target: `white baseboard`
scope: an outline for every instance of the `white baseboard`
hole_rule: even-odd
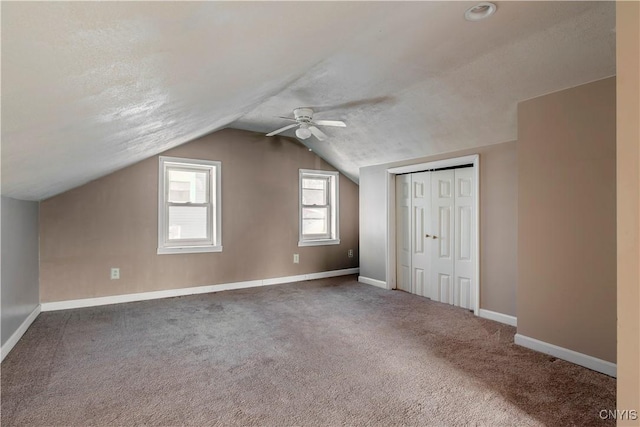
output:
[[[37,305],[34,309],[11,336],[1,348],[0,353],[1,353],[1,357],[0,361],[4,360],[4,359],[14,347],[40,313],[41,311],[41,306]]]
[[[613,363],[581,353],[545,342],[516,333],[514,340],[515,344],[562,359],[610,376],[616,378],[617,376],[617,365]]]
[[[362,276],[358,276],[358,280],[359,282],[385,289],[388,289],[387,284],[385,281],[383,281],[366,277]]]
[[[478,316],[484,318],[495,321],[512,326],[517,327],[517,318],[513,316],[500,313],[484,309],[479,309]]]
[[[168,290],[101,297],[42,303],[40,308],[43,312],[105,305],[148,300],[190,295],[256,287],[295,282],[347,275],[356,274],[359,272],[359,268],[346,269],[275,278],[230,283]]]

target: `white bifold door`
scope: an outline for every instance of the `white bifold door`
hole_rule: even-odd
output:
[[[434,300],[474,310],[476,299],[476,231],[475,170],[471,167],[457,169],[429,172],[420,172],[396,176],[396,201],[397,281],[399,289],[427,297]]]
[[[398,175],[396,178],[396,229],[397,243],[396,254],[397,276],[396,280],[398,289],[408,292],[412,292],[411,267],[412,262],[411,235],[411,195],[411,175]]]

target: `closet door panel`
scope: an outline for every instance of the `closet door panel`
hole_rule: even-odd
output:
[[[476,202],[475,169],[471,168],[454,169],[455,187],[455,241],[454,250],[455,260],[454,267],[456,292],[459,297],[455,304],[468,309],[474,309],[477,296],[475,295],[476,283],[475,275],[477,258],[476,252],[475,206]]]
[[[412,292],[411,265],[412,230],[411,222],[411,175],[398,175],[396,178],[396,264],[397,288],[407,292]]]
[[[413,293],[427,297],[432,297],[429,272],[431,268],[432,248],[428,230],[431,226],[431,176],[429,172],[420,172],[411,174],[412,192],[412,202],[413,246],[412,258],[413,284]]]
[[[431,203],[433,235],[431,237],[431,244],[434,251],[432,258],[432,269],[431,276],[437,295],[433,299],[454,305],[455,294],[454,281],[454,213],[455,200],[454,189],[454,169],[441,171],[431,172],[431,184],[432,192]]]

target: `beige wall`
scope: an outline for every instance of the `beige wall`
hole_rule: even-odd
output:
[[[616,112],[616,82],[614,77],[522,102],[518,109],[518,155],[519,185],[518,224],[518,333],[523,335],[612,362],[616,362]]]
[[[358,185],[340,175],[340,246],[298,247],[298,168],[336,170],[294,140],[283,138],[267,138],[262,135],[238,130],[225,130],[208,135],[164,153],[171,156],[222,161],[222,253],[157,255],[157,230],[158,160],[157,156],[42,202],[40,212],[41,302],[47,302],[227,283],[358,267]],[[110,267],[120,267],[121,280],[109,280]],[[300,264],[292,264],[293,253],[300,253]],[[347,250],[354,249],[354,258],[348,258]]]
[[[621,410],[635,409],[640,413],[640,218],[640,49],[640,2],[618,2],[616,11],[617,15],[617,160],[617,176],[618,264],[618,380],[617,407]],[[640,425],[640,420],[619,422],[619,425]]]
[[[508,143],[485,147],[481,155],[480,222],[480,267],[481,283],[480,308],[517,317],[517,246],[518,242],[517,225],[517,215],[518,197],[517,142]]]
[[[386,280],[387,217],[386,170],[390,168],[473,154],[480,154],[480,308],[514,316],[516,315],[517,247],[517,145],[515,141],[433,156],[361,168],[360,173],[360,240],[361,244],[360,261],[360,272],[362,276],[382,281]]]

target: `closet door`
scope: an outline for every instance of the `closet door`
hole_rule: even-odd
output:
[[[454,305],[469,309],[474,309],[476,297],[475,293],[476,285],[475,281],[477,257],[475,253],[476,245],[475,212],[475,172],[474,168],[455,169],[455,228],[454,232],[455,238],[455,270]]]
[[[411,249],[412,245],[411,238],[412,234],[411,225],[411,175],[396,175],[396,266],[397,288],[407,292],[412,292],[411,279]]]
[[[412,270],[411,268],[412,275],[413,293],[426,297],[433,298],[430,273],[431,268],[432,246],[430,231],[431,227],[431,174],[428,172],[420,172],[411,174],[412,206]]]
[[[455,196],[454,191],[454,170],[445,170],[431,173],[432,224],[431,233],[433,255],[431,278],[432,292],[435,296],[433,300],[454,304],[454,211]]]

